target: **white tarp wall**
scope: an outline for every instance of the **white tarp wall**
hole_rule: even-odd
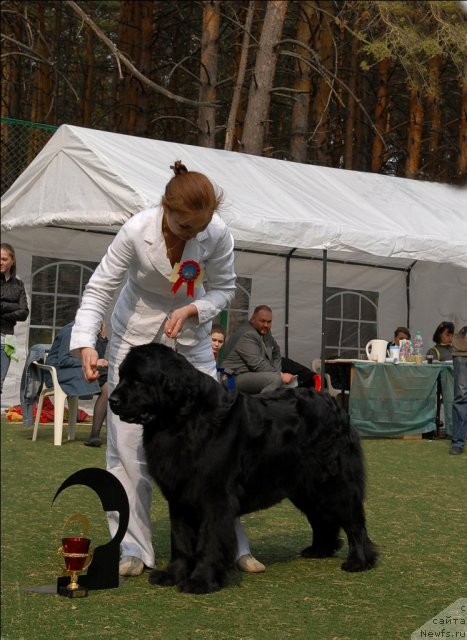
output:
[[[410,294],[411,302],[411,329],[420,328],[427,346],[431,344],[431,337],[436,326],[441,320],[451,320],[458,326],[467,323],[467,268],[418,262],[412,270]],[[288,344],[290,357],[307,365],[320,354],[321,334],[322,264],[319,260],[292,259],[290,265],[289,318]],[[2,236],[2,241],[11,243],[16,249],[19,276],[23,279],[30,300],[32,255],[99,262],[112,238],[108,235],[54,228],[38,228],[6,232]],[[328,263],[327,286],[360,290],[378,291],[379,295],[378,316],[379,337],[389,340],[396,326],[406,324],[407,313],[406,298],[406,274],[402,271],[342,264]],[[286,261],[283,257],[255,254],[238,251],[236,255],[236,270],[238,275],[252,279],[250,311],[258,304],[268,304],[274,311],[273,333],[284,351],[285,344]],[[18,345],[19,364],[12,362],[2,397],[2,410],[19,402],[21,376],[27,351],[28,321],[17,324],[15,331]]]
[[[322,262],[317,260],[292,259],[290,266],[289,319],[288,344],[290,357],[309,366],[312,359],[320,356],[321,342]],[[345,289],[379,291],[378,320],[379,333],[382,338],[390,338],[397,324],[405,324],[407,315],[405,289],[405,273],[383,269],[371,269],[359,266],[328,263],[327,272],[327,287],[337,287]],[[253,278],[250,310],[260,304],[268,304],[273,310],[273,324],[272,331],[283,351],[285,338],[286,260],[283,258],[238,252],[236,256],[236,268],[239,275]]]
[[[413,331],[420,328],[426,348],[432,345],[432,336],[437,325],[444,320],[452,321],[458,327],[467,324],[467,269],[445,265],[417,262],[410,273],[410,324]],[[289,356],[305,364],[320,356],[321,338],[322,263],[318,261],[292,260],[290,272],[289,330]],[[397,325],[407,325],[406,272],[387,269],[328,263],[327,286],[353,290],[375,291],[379,293],[378,314],[378,337],[390,340]],[[253,277],[251,309],[260,304],[268,304],[273,310],[274,314],[272,331],[283,349],[285,332],[285,258],[256,255],[238,252],[236,256],[237,275]]]

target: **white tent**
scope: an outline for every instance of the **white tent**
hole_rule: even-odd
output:
[[[378,334],[389,339],[396,325],[408,322],[422,331],[428,344],[437,322],[448,318],[458,324],[467,323],[467,192],[463,188],[365,173],[313,166],[218,150],[129,136],[63,125],[2,198],[2,221],[3,239],[16,247],[20,275],[30,289],[31,255],[98,261],[121,224],[136,212],[158,202],[171,175],[170,165],[179,158],[190,168],[205,173],[224,190],[225,202],[221,213],[234,235],[237,250],[236,267],[238,275],[251,278],[250,307],[267,302],[274,310],[273,333],[290,356],[305,363],[319,355],[321,335],[322,261],[324,251],[328,261],[327,286],[379,292]],[[18,325],[18,342],[24,347],[28,324]],[[410,301],[407,297],[407,275],[410,274]]]

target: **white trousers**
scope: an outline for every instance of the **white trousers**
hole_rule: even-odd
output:
[[[127,493],[130,509],[128,529],[121,543],[121,555],[141,558],[147,567],[155,568],[155,556],[152,540],[151,511],[152,495],[152,480],[149,474],[142,443],[142,426],[124,422],[108,408],[107,417],[107,469],[119,479]],[[191,347],[178,347],[178,351],[184,355],[199,370],[216,378],[216,368],[212,353],[210,337],[204,344]],[[109,347],[109,365],[108,382],[110,394],[117,384],[119,366],[132,345],[113,333]],[[249,541],[238,517],[235,521],[235,531],[237,538],[237,558],[250,552]],[[110,532],[113,538],[118,528],[118,512],[107,512]]]

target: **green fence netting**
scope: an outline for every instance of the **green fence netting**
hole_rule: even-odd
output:
[[[49,140],[58,127],[54,126],[35,123],[2,117],[0,120],[0,155],[2,171],[1,172],[1,194],[3,195],[21,173],[30,163]]]

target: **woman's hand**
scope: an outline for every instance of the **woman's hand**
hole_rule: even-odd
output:
[[[187,318],[198,315],[197,306],[191,304],[172,311],[171,317],[166,320],[164,331],[168,338],[175,339],[182,329]]]
[[[98,365],[98,361],[102,363],[102,359],[98,359],[98,355],[97,351],[93,348],[89,347],[84,347],[80,349],[80,354],[82,362],[82,368],[85,379],[89,382],[93,382],[99,378]]]

